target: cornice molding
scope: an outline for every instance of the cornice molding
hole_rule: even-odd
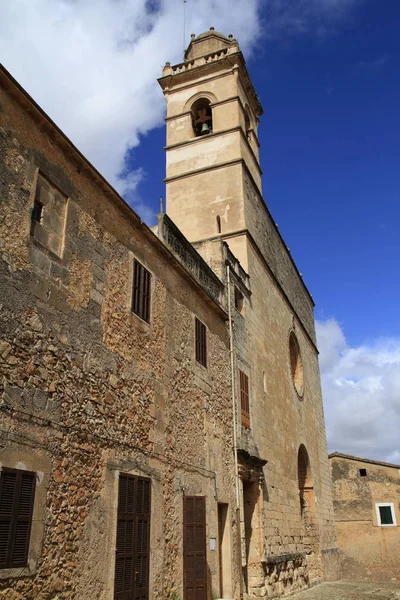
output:
[[[237,127],[222,130],[218,131],[214,131],[210,133],[206,136],[197,136],[188,140],[169,145],[164,147],[164,150],[167,151],[188,145],[195,143],[201,143],[204,139],[209,139],[230,133],[239,132],[243,140],[244,140],[251,155],[256,168],[261,176],[262,172],[259,162],[248,140],[246,135],[241,126],[235,126]],[[210,166],[206,168],[212,168],[212,164]]]

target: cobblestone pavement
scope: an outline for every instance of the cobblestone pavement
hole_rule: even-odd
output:
[[[341,581],[339,582],[322,584],[310,589],[291,596],[295,600],[387,600],[400,600],[400,581],[396,582],[382,583],[367,583],[347,581]]]

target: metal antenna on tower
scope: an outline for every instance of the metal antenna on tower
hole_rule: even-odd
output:
[[[186,6],[187,0],[183,0],[183,60],[185,60],[185,41],[186,17]]]

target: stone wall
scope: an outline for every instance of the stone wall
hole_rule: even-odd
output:
[[[236,356],[236,372],[240,369],[249,376],[250,394],[250,429],[238,425],[238,445],[251,455],[267,461],[260,484],[260,492],[262,497],[260,558],[258,565],[251,567],[252,576],[249,580],[249,598],[262,597],[263,590],[272,583],[269,578],[279,557],[295,554],[304,556],[300,580],[295,584],[284,559],[279,568],[279,585],[269,589],[271,594],[278,594],[293,588],[325,579],[337,579],[340,575],[336,542],[330,477],[326,446],[326,439],[317,350],[306,328],[302,326],[273,275],[266,267],[253,243],[244,236],[240,239],[228,240],[231,250],[242,243],[248,256],[250,294],[244,297],[244,309],[242,314],[233,307]],[[298,452],[302,444],[307,450],[311,483],[310,510],[301,512],[299,497]],[[299,342],[304,370],[304,394],[300,398],[292,382],[289,348],[289,335],[293,330]],[[240,416],[240,399],[238,390],[238,413]],[[306,305],[305,314],[309,314],[310,307]],[[261,561],[266,571],[260,568]]]
[[[281,556],[274,560],[272,558],[265,567],[265,596],[269,598],[278,597],[287,594],[298,592],[308,587],[309,583],[308,567],[305,556],[301,554],[295,554],[293,555]]]
[[[313,309],[313,302],[309,294],[286,245],[279,232],[269,212],[261,195],[254,184],[249,174],[245,172],[243,180],[244,190],[244,195],[247,201],[245,205],[246,224],[260,251],[263,258],[287,297],[297,315],[299,320],[315,344],[316,342]]]
[[[206,495],[207,509],[207,537],[217,537],[217,501],[229,503],[229,523],[235,539],[236,524],[232,438],[229,348],[225,313],[128,207],[67,141],[47,122],[47,133],[43,128],[44,117],[10,81],[13,95],[0,91],[0,179],[3,202],[0,218],[0,277],[2,284],[0,311],[1,432],[1,466],[34,470],[37,474],[37,492],[28,567],[14,572],[0,571],[0,597],[30,600],[111,600],[113,594],[118,476],[120,471],[152,478],[150,597],[167,599],[174,590],[182,597],[182,495]],[[39,173],[67,199],[61,249],[57,253],[44,237],[32,231],[32,215]],[[133,257],[140,261],[152,274],[151,323],[144,322],[131,312]],[[196,315],[207,327],[208,369],[195,363],[194,320]],[[218,596],[218,552],[208,550],[209,595]],[[232,568],[233,595],[238,587],[238,572]],[[231,543],[231,564],[238,564],[237,549]],[[51,234],[52,226],[43,222],[41,226]]]
[[[333,486],[337,539],[341,553],[343,574],[344,578],[384,581],[394,578],[398,580],[400,569],[400,466],[376,463],[334,453],[330,458]],[[379,526],[376,507],[380,503],[392,503],[396,526]],[[361,475],[360,469],[365,470],[365,475]]]

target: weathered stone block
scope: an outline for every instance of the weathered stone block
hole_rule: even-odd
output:
[[[104,296],[96,289],[93,289],[93,287],[90,291],[90,297],[92,300],[100,305],[102,305],[102,304],[104,300]]]
[[[69,272],[64,266],[54,261],[51,263],[50,276],[60,281],[64,286],[68,286],[69,282]]]
[[[29,248],[29,258],[33,265],[42,271],[46,275],[48,275],[50,271],[51,261],[48,255],[42,249],[35,246],[35,245],[31,244]]]
[[[95,277],[96,278],[102,282],[106,281],[105,280],[105,273],[104,269],[100,267],[95,263],[93,263],[93,274]]]
[[[72,310],[68,302],[67,295],[66,293],[59,289],[56,285],[50,284],[48,302],[58,310],[63,313],[67,314]]]

